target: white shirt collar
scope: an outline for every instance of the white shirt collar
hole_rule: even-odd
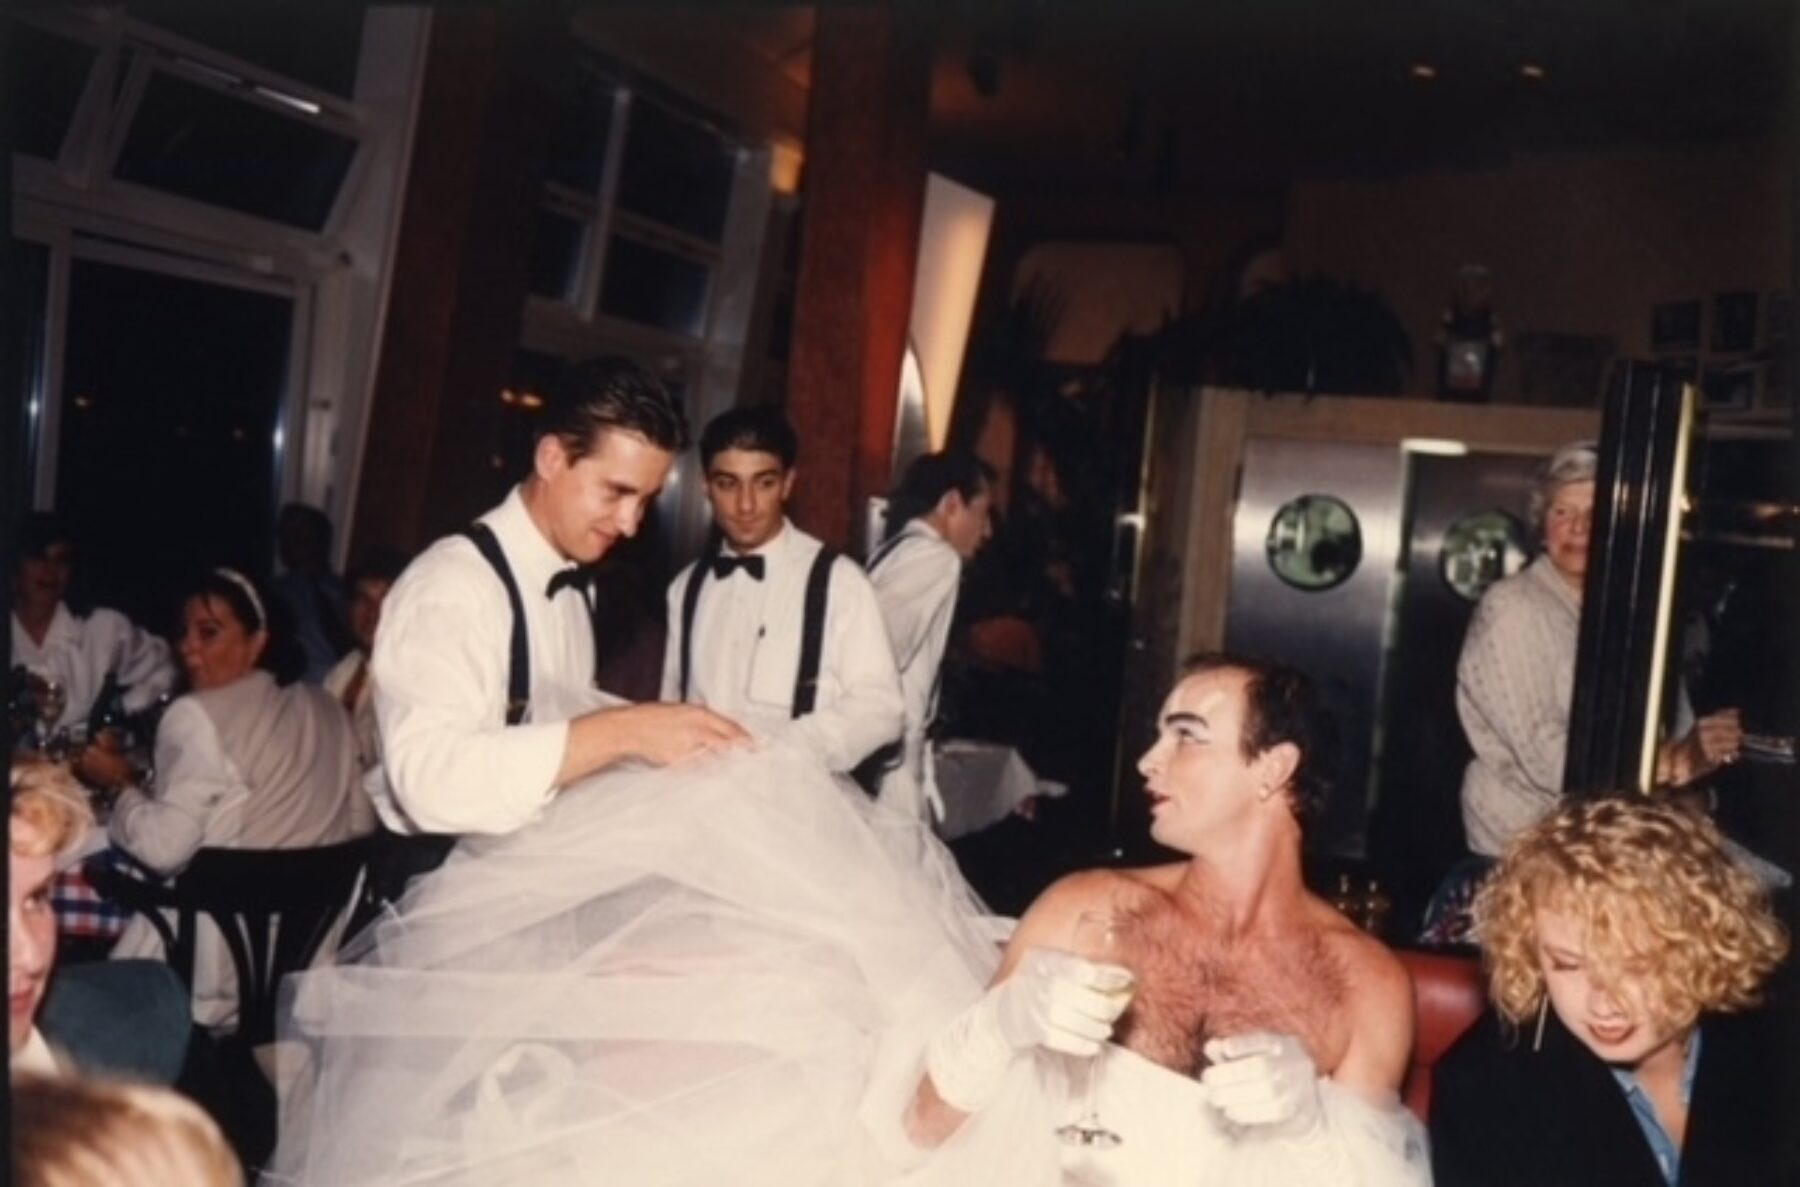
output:
[[[544,590],[553,575],[576,566],[576,562],[561,555],[543,534],[524,503],[521,486],[516,486],[504,501],[483,519],[496,534],[521,589]]]

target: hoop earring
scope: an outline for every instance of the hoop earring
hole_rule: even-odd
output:
[[[1547,993],[1541,998],[1537,1018],[1532,1049],[1535,1054],[1540,1051],[1546,1022],[1548,1003]]]

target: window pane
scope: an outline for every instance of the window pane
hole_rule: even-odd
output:
[[[154,72],[115,169],[119,178],[213,204],[313,230],[323,228],[357,148],[356,141],[166,74]]]
[[[609,239],[600,303],[603,311],[616,316],[696,337],[703,333],[710,273],[705,265],[616,234]]]
[[[615,83],[594,71],[590,64],[577,62],[571,65],[550,145],[548,178],[590,195],[597,193],[609,143]]]
[[[58,154],[97,52],[93,47],[8,20],[0,33],[6,38],[6,68],[3,73],[10,86],[8,105],[13,118],[14,149],[31,155],[53,160]]]
[[[713,242],[721,240],[732,183],[736,155],[734,147],[707,128],[651,102],[639,100],[633,107],[617,202],[626,210]]]
[[[15,298],[4,314],[17,320],[16,327],[7,328],[23,347],[18,362],[18,390],[23,396],[16,405],[13,443],[15,465],[8,480],[16,484],[5,490],[6,506],[14,508],[29,507],[34,474],[45,344],[49,250],[41,244],[14,239],[8,242],[8,255],[0,267],[0,274],[8,277]]]
[[[286,380],[293,311],[290,299],[80,259],[72,267],[57,479],[57,506],[69,519],[80,546],[78,573],[100,601],[119,607],[157,630],[169,627],[177,586],[199,565],[231,563],[267,572],[272,559],[272,530],[278,457],[275,438]]]
[[[346,97],[353,95],[365,5],[358,4],[322,4],[312,0],[166,0],[127,0],[126,9],[133,17],[280,74]]]
[[[585,223],[540,209],[536,216],[531,251],[529,283],[531,292],[557,300],[574,302],[579,287],[581,255],[588,228]]]

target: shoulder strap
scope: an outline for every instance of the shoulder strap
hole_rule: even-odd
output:
[[[711,573],[712,561],[719,549],[718,532],[709,532],[707,540],[693,566],[684,593],[681,614],[681,634],[679,660],[679,678],[678,701],[687,701],[690,682],[693,628],[702,584]]]
[[[818,679],[821,667],[831,569],[840,555],[828,545],[822,545],[809,573],[805,594],[802,645],[791,716],[796,719],[813,713],[816,705]]]
[[[904,526],[878,546],[866,566],[866,571],[871,573],[895,552],[902,541],[905,530]]]
[[[484,523],[475,522],[460,533],[472,541],[500,579],[507,592],[513,613],[506,711],[506,725],[516,725],[522,723],[529,704],[530,673],[528,641],[524,607],[519,588],[497,539],[491,529]]]

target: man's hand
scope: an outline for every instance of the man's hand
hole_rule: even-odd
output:
[[[702,706],[678,703],[645,703],[609,711],[623,736],[624,754],[658,766],[664,766],[750,742],[750,735],[736,723]]]
[[[622,760],[640,759],[656,766],[665,766],[748,743],[751,735],[735,723],[701,706],[676,703],[646,703],[594,711],[570,721],[568,739],[555,786],[563,789],[586,776]]]
[[[938,1099],[964,1113],[974,1113],[990,1100],[1016,1057],[1038,1047],[1084,1057],[1097,1055],[1129,1001],[1130,974],[1115,966],[1098,965],[1068,953],[1049,949],[1032,949],[1024,955],[1011,977],[989,989],[981,999],[954,1020],[933,1040],[927,1055],[927,1070]]]
[[[1113,1025],[1129,1003],[1130,974],[1115,966],[1099,965],[1064,951],[1035,949],[1027,953],[1012,976],[988,992],[994,1003],[995,1022],[1011,1048],[1019,1052],[1037,1046],[1081,1057],[1094,1057],[1112,1033]]]
[[[86,745],[73,764],[75,774],[87,785],[105,794],[113,794],[136,782],[138,776],[134,766],[118,746],[116,738],[108,732],[103,732]]]
[[[1233,1123],[1244,1127],[1273,1126],[1286,1135],[1302,1137],[1317,1131],[1323,1120],[1316,1065],[1302,1043],[1291,1035],[1257,1032],[1211,1039],[1205,1044],[1204,1053],[1211,1065],[1200,1076],[1209,1103]]]
[[[1659,751],[1656,774],[1657,783],[1678,786],[1685,785],[1737,760],[1740,754],[1744,735],[1739,709],[1729,708],[1699,718],[1691,730],[1676,742],[1664,745]]]

